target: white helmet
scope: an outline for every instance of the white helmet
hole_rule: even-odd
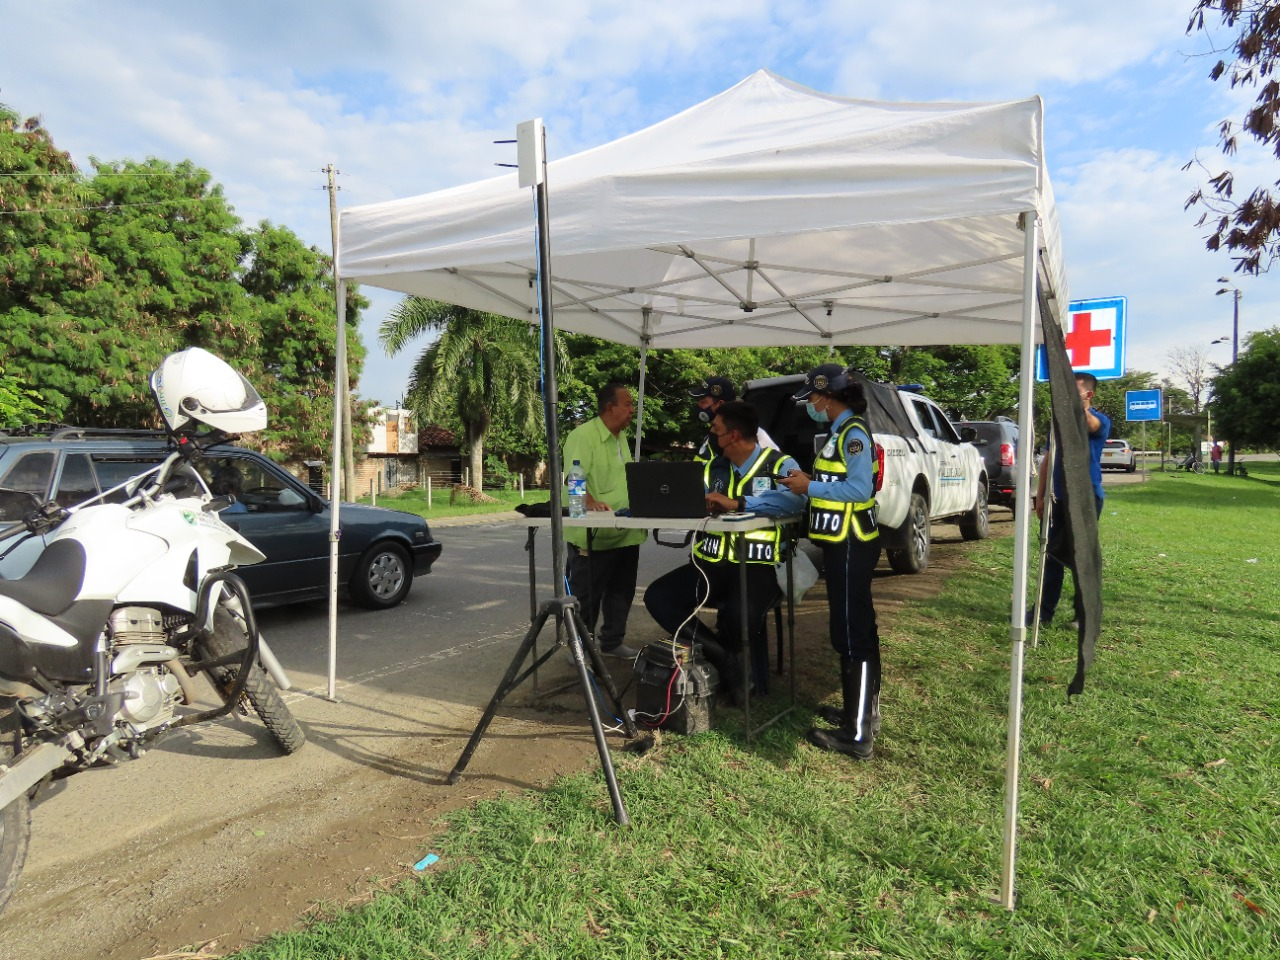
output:
[[[190,348],[168,356],[150,378],[151,388],[161,413],[170,430],[176,432],[185,426],[189,429],[201,423],[227,433],[245,433],[264,429],[267,424],[266,406],[252,385],[225,361],[200,348]]]

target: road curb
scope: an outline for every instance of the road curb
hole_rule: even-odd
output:
[[[522,514],[514,511],[504,511],[500,512],[466,516],[445,517],[437,519],[426,518],[430,528],[439,528],[463,526],[504,524],[526,519]]]

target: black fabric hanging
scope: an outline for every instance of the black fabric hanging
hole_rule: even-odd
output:
[[[1043,304],[1040,314],[1048,367],[1055,435],[1063,475],[1066,523],[1051,531],[1047,552],[1071,571],[1077,597],[1078,621],[1078,655],[1076,672],[1068,687],[1068,695],[1080,694],[1084,689],[1086,672],[1092,664],[1102,616],[1101,577],[1101,556],[1095,495],[1091,478],[1088,430],[1073,371],[1066,353],[1062,331]]]

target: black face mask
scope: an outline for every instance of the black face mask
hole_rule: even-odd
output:
[[[700,422],[704,424],[710,424],[714,418],[713,412],[709,408],[705,409],[699,408],[697,412],[697,417]]]

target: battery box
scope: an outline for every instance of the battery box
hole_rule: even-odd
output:
[[[637,720],[645,725],[683,734],[699,733],[712,729],[719,678],[715,667],[703,659],[697,649],[663,640],[651,643],[644,647],[635,661],[636,701]]]

